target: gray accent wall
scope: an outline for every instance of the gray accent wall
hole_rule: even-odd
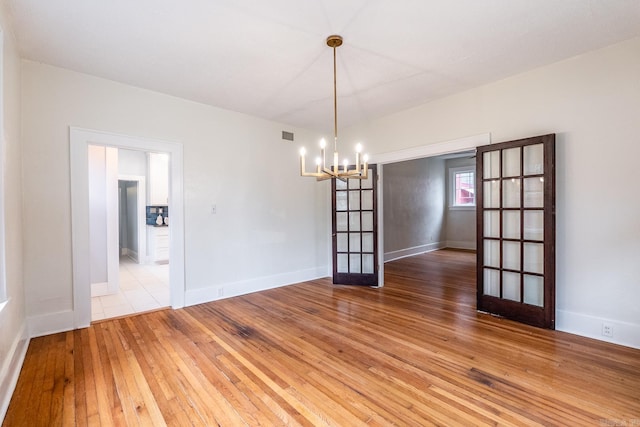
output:
[[[130,255],[134,260],[139,260],[138,229],[138,182],[134,181],[119,180],[118,184],[119,188],[119,246],[121,255]]]
[[[384,241],[385,261],[423,252],[443,246],[445,241],[446,174],[445,161],[438,158],[425,158],[384,165],[383,193],[384,225]]]
[[[444,156],[419,159],[383,165],[383,196],[384,246],[385,262],[396,259],[446,247],[476,250],[476,209],[450,209],[451,198],[449,169],[476,165],[472,152],[462,157],[448,159]]]

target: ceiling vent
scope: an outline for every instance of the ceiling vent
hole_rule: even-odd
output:
[[[285,140],[290,141],[294,141],[294,133],[292,132],[282,131],[282,139]]]

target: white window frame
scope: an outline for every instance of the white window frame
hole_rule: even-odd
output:
[[[456,174],[462,173],[466,173],[470,172],[474,174],[474,184],[475,182],[475,177],[476,169],[475,165],[468,165],[470,166],[453,167],[449,169],[449,187],[448,191],[449,199],[449,210],[476,210],[476,204],[475,183],[474,186],[474,203],[472,204],[458,205],[455,203],[456,199],[456,195],[455,178]]]

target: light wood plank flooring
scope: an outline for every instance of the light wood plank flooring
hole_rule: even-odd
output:
[[[386,425],[565,425],[569,426],[640,425],[640,351],[562,333],[538,329],[475,312],[475,254],[443,250],[386,264],[386,287],[380,289],[331,286],[328,278],[178,310],[165,310],[92,324],[90,328],[33,339],[5,421],[5,426],[218,425],[334,425],[339,426]]]

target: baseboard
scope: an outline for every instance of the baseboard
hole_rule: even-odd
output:
[[[442,242],[436,242],[428,244],[417,246],[399,250],[384,253],[384,261],[385,263],[403,258],[412,256],[444,248],[445,244]]]
[[[26,323],[24,323],[11,346],[4,362],[1,367],[0,374],[0,425],[4,419],[13,393],[15,389],[22,366],[25,358],[29,343],[29,339],[26,334]]]
[[[101,296],[108,295],[109,293],[109,289],[108,282],[101,282],[99,283],[92,283],[91,286],[91,296]]]
[[[246,294],[270,289],[321,278],[326,277],[328,269],[325,265],[324,267],[315,268],[253,279],[211,286],[193,290],[187,290],[185,293],[185,306],[189,306]]]
[[[74,313],[72,309],[59,312],[36,316],[28,317],[27,321],[29,334],[31,338],[62,332],[70,331],[74,329]]]
[[[132,260],[137,263],[139,262],[139,259],[138,252],[130,249],[127,249],[127,256]]]
[[[557,330],[582,336],[625,346],[640,349],[640,324],[636,324],[624,322],[562,310],[556,310],[556,328]],[[611,326],[613,333],[611,337],[602,335],[603,327],[605,323]]]
[[[477,248],[477,242],[475,241],[455,241],[447,240],[446,243],[446,247],[449,248],[457,249],[472,250],[476,250]]]

